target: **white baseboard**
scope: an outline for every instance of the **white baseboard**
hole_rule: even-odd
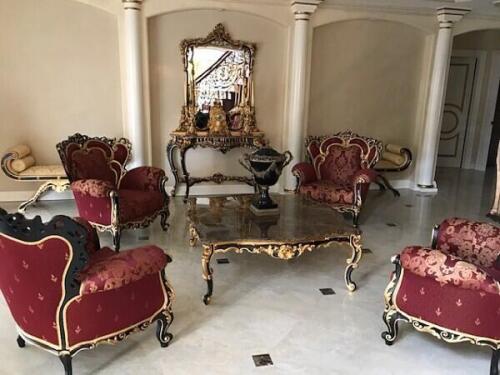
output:
[[[250,194],[254,191],[251,186],[244,184],[223,184],[219,185],[213,184],[201,184],[190,187],[190,195],[218,195],[241,194]],[[0,202],[22,202],[27,200],[32,197],[35,191],[0,191]],[[409,189],[421,192],[436,193],[438,188],[425,189],[418,187],[412,180],[406,179],[400,180],[389,180],[395,189]],[[41,200],[66,200],[73,199],[72,191],[67,191],[60,193],[51,191],[42,196]],[[182,197],[185,192],[185,185],[181,184],[177,190],[176,196]],[[270,190],[275,193],[279,191],[279,186],[275,184]],[[377,184],[371,184],[370,189],[374,190],[378,189]],[[166,186],[166,191],[170,194],[172,186]]]
[[[409,179],[402,179],[398,180],[388,180],[395,189],[408,189],[415,190],[415,185],[413,181]],[[370,186],[370,190],[378,190],[379,188],[377,184],[371,184]]]
[[[0,202],[23,202],[31,198],[35,193],[35,191],[0,191]],[[73,199],[73,195],[71,191],[67,191],[60,193],[55,192],[51,191],[43,195],[39,200],[66,200]]]

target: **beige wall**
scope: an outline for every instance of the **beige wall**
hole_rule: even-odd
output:
[[[119,54],[116,17],[99,9],[70,0],[18,0],[0,2],[0,24],[2,28],[0,39],[0,152],[17,143],[28,143],[32,148],[36,159],[41,163],[55,163],[60,161],[54,146],[58,141],[76,132],[98,135],[118,136],[122,134]],[[11,190],[32,190],[35,185],[20,183],[8,179],[1,173],[0,178],[0,191]]]
[[[419,102],[421,80],[424,80],[423,67],[425,60],[425,34],[414,28],[399,23],[373,20],[354,20],[329,24],[315,28],[313,36],[311,85],[308,127],[308,134],[317,135],[332,133],[346,129],[350,129],[363,135],[374,137],[386,143],[394,143],[410,147],[416,154],[419,144],[417,137]]]
[[[475,31],[459,35],[454,38],[453,47],[454,50],[481,50],[486,52],[485,72],[481,86],[480,100],[477,118],[477,122],[479,126],[475,128],[479,131],[469,135],[473,138],[465,141],[467,142],[472,142],[472,150],[476,150],[480,147],[480,140],[481,130],[490,125],[490,120],[485,118],[485,108],[490,74],[492,67],[492,51],[500,51],[500,30],[482,30],[480,31]],[[472,164],[476,163],[477,152],[472,152]]]
[[[167,165],[165,148],[170,138],[168,134],[178,126],[179,116],[183,100],[183,89],[184,79],[182,62],[178,44],[185,38],[205,37],[217,23],[222,22],[233,38],[250,41],[257,44],[257,50],[255,67],[256,113],[258,127],[265,132],[272,145],[278,149],[282,149],[282,135],[285,99],[285,91],[288,32],[286,28],[265,18],[239,12],[208,10],[191,10],[160,15],[149,19],[148,23],[152,142],[153,146],[153,164],[171,170]],[[233,175],[246,174],[237,161],[241,154],[241,150],[234,150],[225,155],[208,149],[188,150],[188,167],[193,175],[210,175],[218,171]],[[172,177],[168,182],[172,185]]]

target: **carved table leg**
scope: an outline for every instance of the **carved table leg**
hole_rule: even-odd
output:
[[[362,256],[361,235],[351,235],[349,240],[352,251],[352,256],[347,261],[347,266],[345,270],[345,282],[348,289],[351,292],[356,290],[356,284],[352,281],[351,276],[353,270],[357,268]]]
[[[202,264],[203,277],[207,283],[207,292],[204,296],[203,301],[207,306],[210,302],[212,293],[213,293],[213,285],[212,274],[213,270],[210,267],[210,261],[212,256],[214,252],[214,247],[211,245],[203,245]]]
[[[190,235],[189,242],[190,246],[193,247],[198,243],[199,237],[195,227],[192,223],[190,223],[189,228],[189,237]]]
[[[180,153],[181,161],[181,165],[183,176],[184,182],[186,186],[185,194],[184,199],[184,203],[188,203],[187,202],[189,195],[190,185],[189,174],[187,170],[185,156],[186,158],[186,153],[188,149],[187,147],[182,147]]]
[[[174,177],[174,185],[171,191],[171,195],[175,197],[177,189],[179,183],[179,179],[178,170],[175,161],[175,155],[174,153],[175,149],[179,149],[177,145],[174,141],[170,141],[167,146],[167,157],[172,173]]]

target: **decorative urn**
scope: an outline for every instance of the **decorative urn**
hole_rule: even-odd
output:
[[[293,158],[292,154],[288,151],[281,153],[272,148],[264,147],[252,153],[244,155],[240,162],[243,167],[252,173],[253,177],[258,189],[257,194],[250,207],[251,211],[257,215],[275,214],[279,212],[276,204],[269,195],[269,188],[276,184],[282,172],[283,168],[289,164]]]

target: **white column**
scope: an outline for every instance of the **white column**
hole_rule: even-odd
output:
[[[285,175],[285,188],[290,190],[295,188],[296,181],[291,172],[291,166],[302,159],[302,147],[304,142],[305,130],[305,117],[306,77],[309,46],[310,16],[315,11],[322,0],[302,0],[300,1],[291,1],[291,7],[295,17],[292,44],[292,56],[290,76],[290,88],[288,108],[290,112],[288,120],[289,122],[286,148],[292,153],[294,160],[286,170]]]
[[[439,22],[439,29],[436,40],[429,92],[428,97],[424,129],[417,161],[418,174],[417,175],[417,182],[419,188],[426,189],[435,189],[436,185],[434,180],[441,128],[441,123],[443,115],[446,87],[453,41],[452,29],[455,23],[461,20],[470,10],[464,9],[442,7],[437,10],[437,18]]]
[[[122,0],[124,10],[123,21],[124,57],[126,75],[125,88],[125,93],[126,117],[125,121],[126,135],[132,144],[133,159],[130,168],[144,165],[146,158],[146,141],[145,114],[143,95],[142,38],[141,15],[141,8],[143,0]]]

